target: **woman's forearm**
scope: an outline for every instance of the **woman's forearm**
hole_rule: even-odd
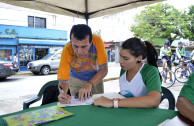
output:
[[[136,97],[128,98],[119,100],[119,107],[123,107],[136,108],[151,108],[158,107],[158,106],[160,103],[161,96],[160,92],[156,91],[151,91],[148,95],[144,96]]]
[[[176,106],[181,115],[182,115],[194,122],[194,106],[189,100],[184,97],[179,97],[177,101],[177,102]]]

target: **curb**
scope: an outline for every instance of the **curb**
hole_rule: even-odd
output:
[[[103,82],[111,81],[112,80],[116,80],[120,78],[118,77],[112,77],[114,78],[109,78],[103,79]]]
[[[103,82],[111,81],[112,80],[116,80],[120,78],[118,77],[111,77],[113,78],[109,78],[103,79]],[[14,75],[13,76],[25,75],[29,75],[34,74],[30,72],[26,72],[24,73],[17,73]]]
[[[26,72],[28,73],[17,73],[14,75],[12,76],[24,75],[29,75],[33,73],[30,72]]]

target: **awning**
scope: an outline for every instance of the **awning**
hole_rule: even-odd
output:
[[[14,35],[0,35],[0,38],[16,38],[18,36]]]
[[[105,47],[110,47],[111,45],[115,45],[113,44],[104,44]]]
[[[62,46],[66,45],[68,42],[67,41],[59,40],[46,40],[32,39],[19,39],[19,45],[23,45],[21,44],[26,45],[49,45]]]

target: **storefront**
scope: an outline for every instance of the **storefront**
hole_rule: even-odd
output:
[[[27,70],[27,67],[26,67],[29,62],[41,59],[46,55],[53,50],[57,48],[63,48],[66,43],[67,45],[67,41],[51,40],[43,40],[27,39],[19,39],[18,45],[19,55],[19,61],[20,69],[23,71]]]
[[[7,59],[5,60],[13,61],[14,59],[14,54],[18,52],[18,60],[20,68],[20,71],[23,71],[27,70],[27,63],[31,61],[37,60],[42,58],[46,55],[53,50],[57,48],[63,48],[66,43],[67,45],[67,32],[65,31],[58,30],[54,30],[42,28],[20,27],[22,26],[1,25],[0,23],[0,58]]]
[[[104,44],[107,55],[108,62],[115,62],[115,43],[113,42],[105,42],[105,44]]]
[[[0,58],[10,61],[13,61],[14,53],[16,52],[17,48],[17,39],[15,35],[0,35]]]

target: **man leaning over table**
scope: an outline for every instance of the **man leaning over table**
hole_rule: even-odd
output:
[[[183,88],[182,88],[178,98],[176,106],[180,114],[191,120],[193,123],[194,121],[194,73],[192,73],[189,77],[188,81],[184,84]]]
[[[104,92],[103,85],[103,79],[107,74],[108,70],[107,57],[103,41],[102,40],[99,36],[92,34],[91,28],[87,25],[83,24],[79,24],[73,26],[70,32],[70,39],[71,41],[67,44],[65,45],[61,55],[61,59],[58,71],[58,75],[59,84],[62,88],[64,92],[63,93],[60,89],[60,93],[58,97],[59,102],[64,103],[69,103],[71,98],[71,96],[74,96],[78,91],[79,93],[79,100],[82,101],[84,97],[89,99],[91,91],[94,94],[102,93]],[[67,93],[69,87],[71,93],[70,97]]]

